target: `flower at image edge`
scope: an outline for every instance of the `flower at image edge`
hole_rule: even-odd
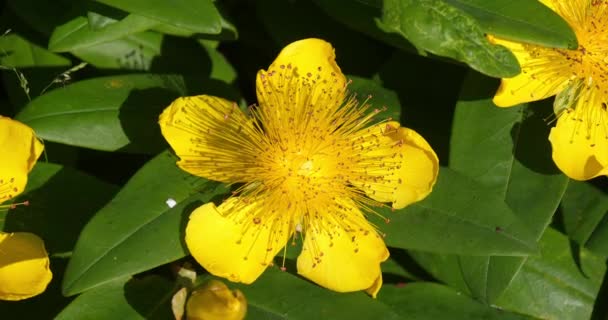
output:
[[[49,259],[43,241],[37,236],[31,233],[23,232],[8,233],[0,232],[0,300],[22,300],[39,294],[43,292],[52,278],[52,274],[49,267]],[[5,117],[0,116],[0,204],[13,198],[24,191],[27,181],[27,176],[43,149],[43,145],[36,137],[32,129],[21,123]],[[11,204],[0,205],[0,209],[9,209]]]
[[[347,95],[347,80],[336,63],[334,51],[330,44],[320,39],[305,39],[286,46],[267,70],[259,71],[256,82],[258,106],[250,108],[248,116],[234,103],[218,97],[200,96],[179,98],[164,111],[159,121],[163,135],[180,158],[178,166],[191,174],[230,184],[244,184],[217,208],[213,203],[204,204],[192,213],[186,229],[186,243],[193,257],[212,274],[237,282],[250,283],[257,279],[285,245],[303,235],[303,249],[297,260],[297,273],[325,287],[340,292],[365,290],[375,297],[382,284],[380,264],[388,258],[389,253],[379,232],[365,216],[374,213],[373,208],[390,201],[395,209],[402,208],[427,196],[431,191],[438,174],[438,159],[430,146],[420,135],[392,120],[371,124],[380,110],[371,110]]]
[[[514,53],[522,68],[521,74],[512,78],[503,79],[493,101],[498,106],[506,107],[555,96],[554,110],[558,119],[549,136],[552,147],[552,157],[557,166],[570,178],[578,180],[586,180],[602,175],[608,175],[608,1],[602,0],[539,0],[567,21],[576,34],[579,44],[577,50],[556,49],[509,41],[492,36],[489,40],[506,47]]]

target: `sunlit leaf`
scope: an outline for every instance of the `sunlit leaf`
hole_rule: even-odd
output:
[[[485,37],[484,32],[475,20],[458,9],[447,4],[441,0],[385,0],[383,4],[383,14],[379,24],[384,31],[396,33],[406,38],[421,52],[428,52],[441,56],[452,58],[466,63],[474,69],[494,77],[510,77],[520,73],[520,68],[514,55],[506,48],[490,44]]]

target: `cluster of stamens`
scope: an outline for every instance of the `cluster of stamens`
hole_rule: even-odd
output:
[[[14,185],[15,179],[13,178],[9,178],[7,179],[0,179],[0,210],[13,209],[20,205],[25,205],[25,206],[29,205],[29,201],[27,201],[16,203],[11,203],[4,206],[2,203],[11,199],[16,195],[20,193],[20,190]]]

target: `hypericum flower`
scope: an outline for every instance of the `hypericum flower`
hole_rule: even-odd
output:
[[[187,320],[241,320],[245,318],[247,311],[247,302],[240,290],[230,290],[223,282],[216,280],[211,280],[193,291],[188,300],[186,307],[186,316]]]
[[[49,268],[49,259],[42,240],[36,235],[25,232],[6,233],[0,231],[0,300],[22,300],[36,295],[43,292],[52,278],[52,274]],[[0,116],[0,204],[11,199],[23,191],[27,182],[27,175],[32,168],[43,149],[43,144],[36,138],[32,129],[23,124],[8,118]],[[15,204],[0,205],[0,209],[12,208]]]
[[[379,111],[346,96],[347,80],[336,63],[334,51],[330,43],[317,39],[305,39],[291,44],[284,48],[267,71],[259,70],[256,83],[259,106],[250,108],[250,116],[243,113],[235,103],[217,97],[201,96],[179,98],[164,111],[159,120],[163,135],[180,158],[178,166],[194,175],[231,184],[244,183],[232,196],[217,207],[212,203],[205,204],[192,213],[186,229],[186,243],[194,258],[212,274],[237,282],[252,283],[272,262],[274,257],[290,240],[300,234],[304,236],[303,249],[297,260],[297,269],[299,274],[327,288],[341,292],[364,290],[375,296],[382,284],[380,264],[390,256],[381,235],[365,216],[383,202],[392,202],[394,208],[401,208],[428,195],[434,184],[438,171],[438,159],[428,143],[414,131],[400,126],[398,122],[386,121],[371,126],[374,117]]]
[[[576,50],[557,49],[513,42],[492,37],[491,40],[510,49],[516,56],[522,68],[521,74],[512,78],[504,79],[493,100],[496,105],[504,107],[542,99],[556,95],[554,107],[558,120],[549,137],[553,150],[552,155],[554,161],[561,170],[572,179],[585,180],[608,174],[608,0],[539,0],[567,21],[576,34],[579,44]]]

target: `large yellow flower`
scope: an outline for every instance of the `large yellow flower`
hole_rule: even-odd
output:
[[[554,161],[561,170],[572,179],[585,180],[608,173],[608,0],[539,0],[563,17],[575,31],[579,45],[577,50],[553,49],[495,38],[491,40],[508,48],[515,54],[522,68],[521,75],[503,80],[494,98],[494,103],[499,106],[511,106],[525,102],[538,100],[556,95],[555,111],[558,118],[556,126],[552,128],[549,139],[552,145]]]
[[[250,108],[251,117],[242,112],[235,103],[217,97],[201,96],[178,98],[159,116],[162,133],[180,158],[178,166],[195,175],[231,184],[244,183],[232,196],[217,207],[210,202],[192,212],[186,231],[186,243],[194,258],[211,273],[237,282],[252,283],[271,264],[276,254],[293,238],[304,235],[303,249],[296,263],[299,274],[327,288],[342,292],[364,290],[375,296],[382,284],[380,264],[390,256],[381,236],[365,215],[382,202],[392,202],[394,208],[401,208],[426,196],[432,190],[438,171],[438,161],[434,152],[425,140],[413,130],[401,127],[397,122],[387,121],[369,126],[379,110],[372,111],[346,95],[347,80],[336,63],[333,47],[321,39],[308,39],[295,42],[285,47],[267,71],[259,70],[256,83],[259,106]]]
[[[49,268],[49,259],[42,240],[34,234],[23,232],[8,233],[0,232],[0,300],[22,300],[36,295],[43,292],[52,278],[52,274]],[[0,204],[11,199],[23,191],[27,182],[27,175],[32,168],[43,149],[43,145],[35,136],[33,130],[23,124],[8,118],[0,116]],[[15,205],[0,205],[3,210]]]

